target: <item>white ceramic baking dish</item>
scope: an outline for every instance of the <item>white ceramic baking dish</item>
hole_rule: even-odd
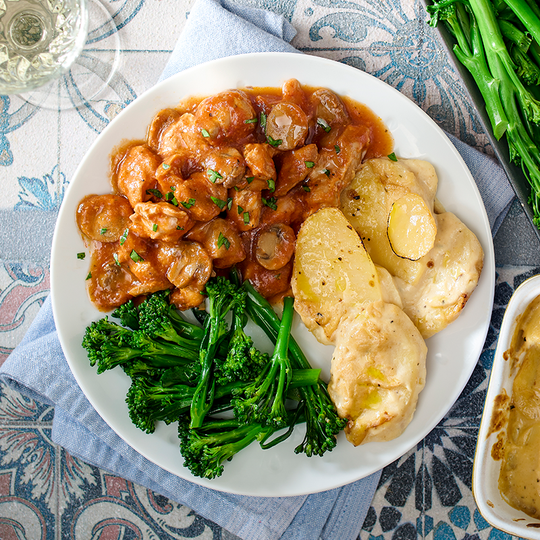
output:
[[[490,428],[496,408],[494,406],[496,398],[503,390],[511,397],[513,379],[510,375],[510,369],[509,362],[505,360],[503,354],[509,348],[515,327],[517,318],[526,308],[533,299],[540,294],[540,274],[527,280],[518,287],[509,301],[502,323],[495,355],[478,438],[473,471],[473,493],[479,510],[483,517],[493,526],[512,535],[533,540],[540,540],[540,521],[534,519],[522,512],[513,508],[504,501],[498,489],[498,483],[501,461],[495,460],[492,456],[492,449],[497,440],[497,432],[490,433]]]

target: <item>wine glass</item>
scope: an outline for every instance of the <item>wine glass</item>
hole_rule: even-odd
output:
[[[104,89],[116,70],[120,48],[115,24],[105,6],[98,0],[0,0],[0,94],[17,94],[26,101],[42,107],[62,110],[77,107],[94,99]],[[99,36],[114,36],[112,44],[108,43],[106,58],[97,59],[92,48]]]

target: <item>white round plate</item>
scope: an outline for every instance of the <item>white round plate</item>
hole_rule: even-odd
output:
[[[469,378],[482,350],[492,311],[495,271],[493,247],[489,224],[481,198],[471,175],[458,152],[438,126],[410,100],[383,82],[357,69],[326,59],[295,53],[264,53],[230,57],[192,68],[157,85],[128,106],[99,136],[82,161],[68,189],[60,211],[53,242],[51,270],[53,310],[61,344],[73,374],[92,405],[117,434],[149,460],[178,476],[215,489],[233,493],[257,496],[291,496],[328,490],[360,479],[391,463],[409,450],[435,427],[458,397]],[[193,477],[184,466],[179,451],[175,425],[160,425],[154,434],[148,435],[131,425],[124,400],[130,381],[120,368],[98,375],[89,364],[81,342],[86,326],[103,315],[92,306],[86,293],[85,278],[88,272],[88,260],[78,260],[76,254],[85,250],[75,219],[77,203],[87,194],[109,192],[109,157],[113,148],[125,139],[143,139],[153,115],[163,108],[174,106],[182,98],[193,95],[209,95],[226,89],[250,86],[263,87],[279,87],[288,78],[297,78],[303,85],[325,87],[365,104],[378,114],[394,136],[396,156],[425,159],[434,164],[439,177],[438,198],[448,210],[459,216],[478,237],[485,252],[485,265],[479,284],[458,320],[428,341],[427,382],[421,395],[413,421],[399,438],[390,442],[369,444],[355,448],[341,436],[336,449],[321,458],[294,454],[293,448],[303,439],[303,427],[299,427],[289,441],[263,452],[255,443],[226,464],[224,473],[220,478],[208,481]],[[297,320],[294,333],[312,363],[328,374],[332,348],[320,345]]]

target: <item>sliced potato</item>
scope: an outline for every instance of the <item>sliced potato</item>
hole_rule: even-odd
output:
[[[433,247],[437,231],[435,219],[423,198],[415,193],[408,193],[394,202],[388,217],[387,235],[393,252],[400,257],[415,261],[427,254]]]
[[[416,283],[425,270],[425,266],[419,261],[413,261],[399,257],[393,252],[387,234],[388,213],[391,208],[391,202],[407,193],[401,189],[394,189],[391,185],[388,190],[383,183],[380,172],[374,160],[369,160],[363,164],[362,168],[355,177],[349,187],[342,191],[340,208],[347,219],[361,236],[365,247],[374,263],[385,268],[394,276],[398,276],[408,283]],[[398,191],[400,196],[396,196]]]
[[[335,208],[324,208],[309,217],[303,224],[297,236],[296,253],[291,284],[295,299],[295,307],[305,324],[321,342],[331,342],[333,334],[342,316],[349,306],[381,300],[382,294],[377,271],[361,240],[341,211]]]

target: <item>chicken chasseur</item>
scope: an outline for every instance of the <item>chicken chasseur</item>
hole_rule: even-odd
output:
[[[364,158],[388,155],[392,150],[392,138],[380,119],[366,107],[323,88],[304,88],[295,80],[288,80],[279,88],[231,90],[204,98],[188,98],[177,107],[159,111],[150,123],[145,140],[124,142],[111,156],[111,178],[113,194],[91,195],[80,202],[77,215],[78,224],[92,254],[88,285],[91,301],[101,310],[110,310],[131,298],[160,290],[171,289],[171,301],[181,310],[198,306],[203,298],[201,292],[210,276],[236,266],[264,296],[273,300],[289,291],[296,234],[303,221],[319,208],[338,205],[341,192],[351,181]]]

